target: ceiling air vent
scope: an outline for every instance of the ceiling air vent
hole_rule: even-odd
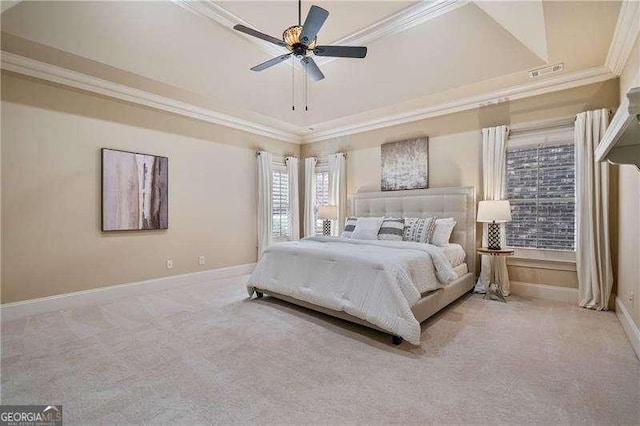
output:
[[[554,73],[556,73],[562,71],[564,67],[563,63],[559,63],[561,64],[557,64],[546,67],[533,70],[529,71],[529,74],[530,78],[536,78]]]

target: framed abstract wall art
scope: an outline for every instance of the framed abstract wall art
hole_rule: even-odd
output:
[[[168,158],[159,156],[102,148],[102,231],[123,231],[168,229]]]
[[[428,137],[423,137],[382,144],[381,147],[381,191],[388,191],[418,189],[423,189],[428,187]]]

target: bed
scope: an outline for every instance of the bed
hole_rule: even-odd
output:
[[[448,259],[457,254],[427,244],[377,241],[359,241],[321,237],[314,237],[295,242],[276,244],[267,249],[247,283],[248,292],[260,298],[265,294],[307,308],[372,328],[390,334],[394,344],[400,344],[404,339],[413,344],[419,344],[421,323],[474,288],[475,280],[476,251],[475,192],[474,187],[457,187],[387,192],[364,192],[353,195],[350,215],[360,217],[453,217],[457,223],[449,241],[460,246],[464,253],[459,250],[457,256],[464,256],[464,261],[454,267]]]

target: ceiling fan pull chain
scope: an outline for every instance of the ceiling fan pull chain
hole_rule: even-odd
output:
[[[293,56],[291,56],[292,62],[292,111],[295,111],[295,61],[294,63],[295,60]]]
[[[268,60],[251,68],[252,71],[258,72],[277,65],[285,61],[291,56],[292,60],[292,111],[295,111],[296,96],[295,91],[295,64],[294,59],[299,60],[304,69],[303,96],[306,111],[308,111],[308,78],[310,73],[311,79],[315,82],[325,79],[324,75],[309,52],[313,52],[314,56],[356,58],[364,58],[367,53],[367,48],[362,46],[345,46],[317,45],[317,36],[329,15],[328,11],[316,5],[311,5],[303,24],[301,19],[302,9],[302,0],[298,0],[298,25],[290,26],[283,32],[281,40],[241,24],[233,25],[234,29],[248,35],[268,42],[286,48],[289,52]]]
[[[305,68],[304,77],[304,97],[305,107],[305,111],[308,111],[308,76],[306,64],[305,65],[304,70]]]

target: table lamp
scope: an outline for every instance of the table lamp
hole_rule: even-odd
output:
[[[487,201],[480,201],[479,203],[477,215],[477,222],[488,223],[488,244],[487,248],[491,250],[501,250],[500,241],[500,228],[499,224],[511,221],[512,220],[511,215],[510,205],[508,200],[491,200]]]
[[[317,218],[323,220],[323,236],[331,236],[331,220],[337,220],[337,206],[333,205],[323,205],[318,207],[318,213]]]

